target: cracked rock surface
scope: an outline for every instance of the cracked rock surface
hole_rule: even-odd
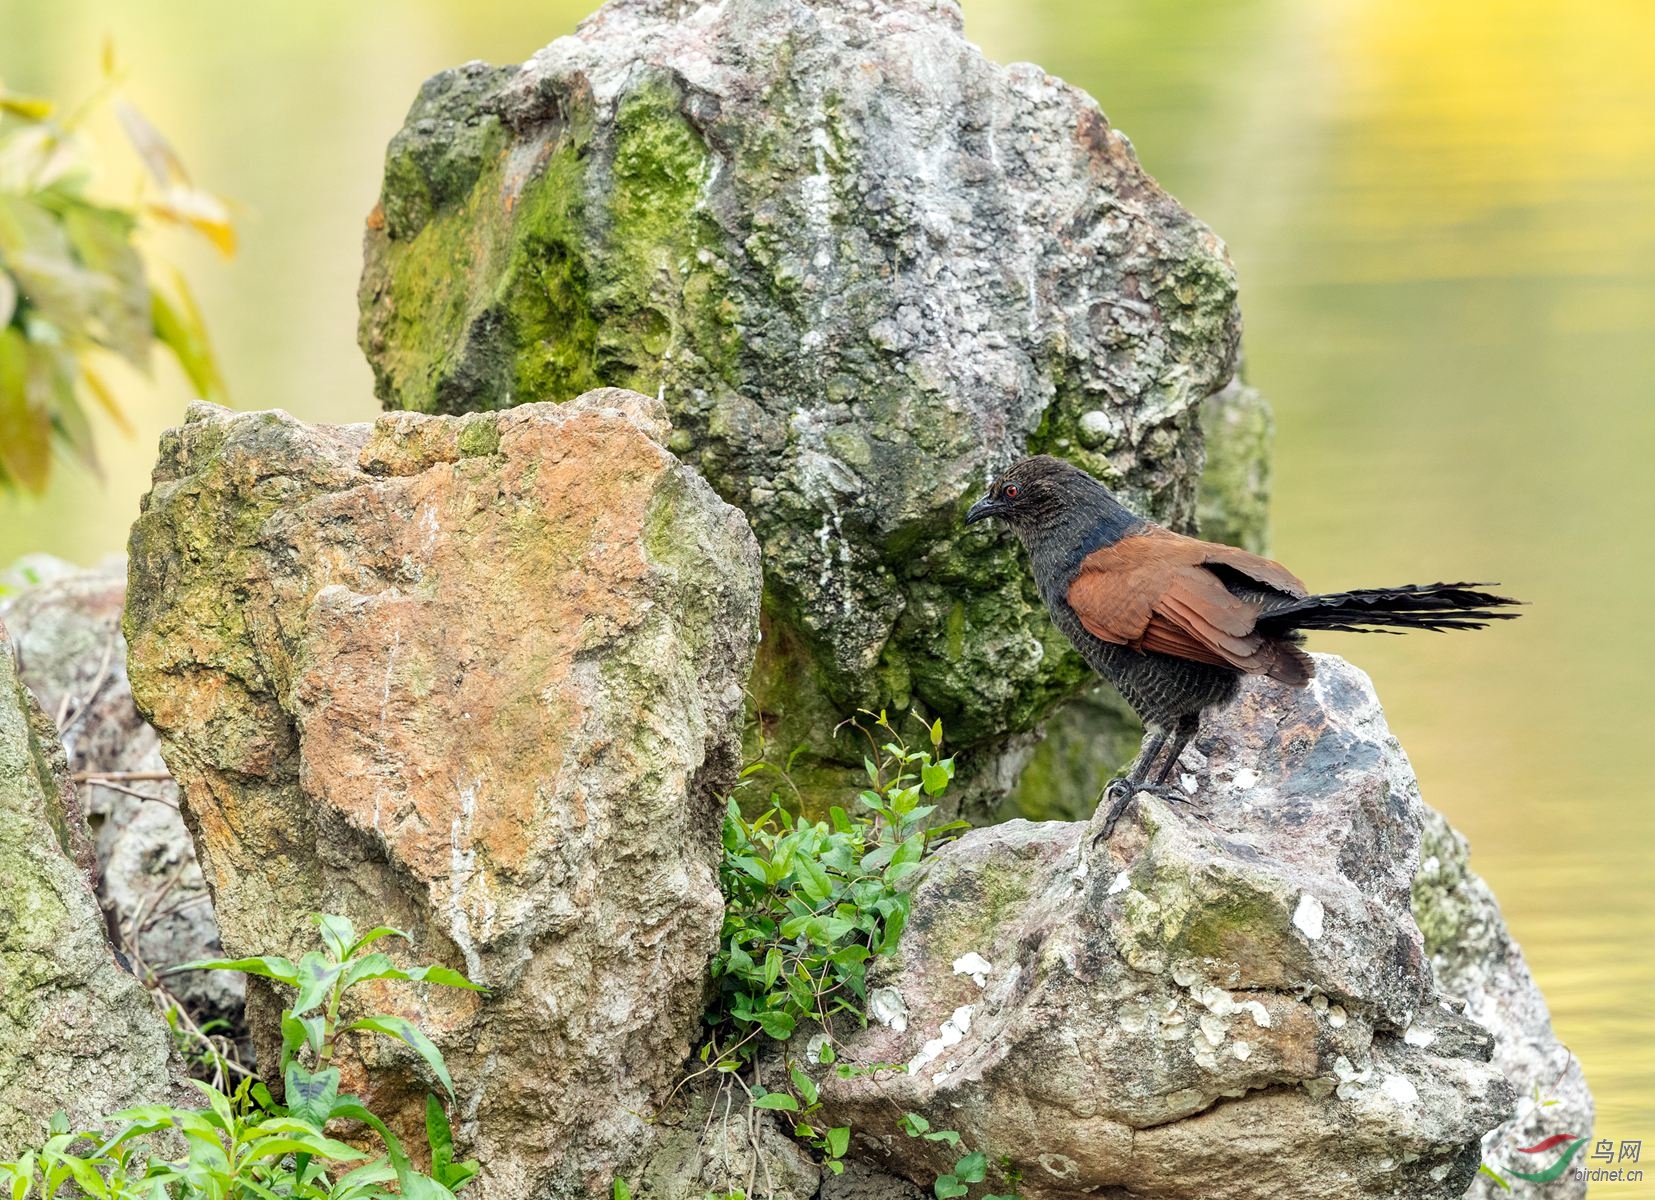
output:
[[[44,1142],[53,1113],[65,1111],[73,1128],[83,1128],[128,1105],[186,1098],[174,1092],[176,1062],[166,1021],[139,982],[119,965],[108,942],[102,914],[89,882],[92,853],[55,725],[39,706],[16,672],[16,647],[4,626],[0,626],[0,1158],[9,1159]]]
[[[905,1067],[823,1084],[830,1120],[854,1126],[866,1155],[921,1182],[949,1169],[948,1148],[895,1133],[893,1112],[915,1111],[1020,1172],[1022,1193],[1032,1197],[1446,1197],[1462,1195],[1478,1169],[1481,1137],[1512,1115],[1516,1091],[1504,1074],[1510,1025],[1484,1024],[1488,1004],[1466,1005],[1462,980],[1437,980],[1411,906],[1423,826],[1436,824],[1366,677],[1340,659],[1318,654],[1316,682],[1303,692],[1249,679],[1234,705],[1210,723],[1182,766],[1202,787],[1189,808],[1145,796],[1108,842],[1093,843],[1101,824],[1014,822],[969,832],[928,864],[914,888],[912,913],[895,961],[872,978],[874,1022],[847,1039],[841,1059]],[[1484,987],[1544,1008],[1509,939],[1475,970]],[[1543,1020],[1524,1036],[1551,1039]]]
[[[201,404],[163,438],[154,484],[132,533],[126,630],[133,697],[161,735],[230,955],[298,954],[317,945],[310,912],[345,913],[363,930],[384,923],[408,931],[413,943],[386,942],[393,957],[460,966],[490,993],[375,984],[361,1003],[415,1020],[442,1049],[455,1081],[459,1152],[483,1161],[478,1194],[495,1199],[604,1194],[657,1136],[650,1122],[699,1028],[706,965],[723,918],[717,877],[721,798],[735,780],[742,688],[752,664],[760,585],[757,548],[744,518],[666,450],[666,413],[653,398],[605,388],[571,402],[454,418],[390,413],[371,425],[308,425],[278,412],[236,414]],[[421,1144],[425,1095],[439,1086],[401,1045],[380,1038],[347,1048],[345,1086]],[[263,1064],[278,1061],[277,997],[257,979],[248,984],[248,1021]]]
[[[12,631],[23,680],[48,712],[63,715],[61,734],[71,771],[166,776],[157,734],[137,713],[127,679],[125,642],[120,627],[126,589],[126,564],[117,558],[84,570],[56,560],[27,560],[6,574],[18,580],[16,593],[0,601],[0,616]],[[180,812],[176,783],[165,778],[116,779],[114,788],[86,782],[79,788],[96,855],[96,892],[121,953],[146,979],[179,963],[219,957],[220,945],[210,899]],[[218,1018],[239,1025],[244,999],[243,979],[231,972],[189,972],[165,977],[164,984],[200,1022]]]
[[[995,471],[1026,452],[1062,453],[1095,472],[1156,518],[1187,528],[1195,517],[1203,460],[1200,406],[1233,380],[1240,329],[1234,273],[1222,241],[1160,188],[1090,96],[1030,64],[997,65],[967,41],[960,8],[949,0],[615,0],[520,66],[465,65],[428,80],[387,152],[382,200],[368,221],[359,336],[385,406],[447,414],[566,399],[601,383],[662,396],[674,420],[673,448],[748,515],[764,549],[766,633],[754,682],[752,753],[788,759],[806,797],[826,797],[859,771],[859,751],[831,734],[860,707],[941,714],[963,754],[961,787],[1001,794],[1016,777],[997,761],[1056,705],[1090,683],[1091,674],[1049,622],[1014,545],[958,520]],[[1215,531],[1247,540],[1263,528],[1253,490],[1221,486],[1201,503]],[[1241,441],[1218,461],[1260,458],[1251,418],[1208,425]],[[1224,468],[1214,482],[1246,481],[1248,470]]]

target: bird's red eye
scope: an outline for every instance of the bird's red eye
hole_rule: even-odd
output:
[[[1020,488],[1016,485],[1008,485],[1003,488],[1003,495],[1005,499],[1012,500],[1017,499],[1020,493]]]

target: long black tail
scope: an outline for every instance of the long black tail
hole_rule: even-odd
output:
[[[1437,583],[1370,589],[1319,595],[1267,605],[1257,622],[1261,628],[1278,635],[1297,630],[1329,630],[1396,633],[1414,629],[1437,630],[1480,629],[1492,621],[1516,618],[1520,613],[1499,610],[1520,605],[1520,601],[1477,589],[1499,585],[1472,583]]]

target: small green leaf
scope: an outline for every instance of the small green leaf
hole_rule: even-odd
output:
[[[632,1192],[624,1179],[618,1176],[613,1180],[612,1191],[612,1200],[632,1200]]]
[[[987,1159],[983,1152],[979,1151],[961,1157],[954,1166],[954,1174],[958,1180],[968,1184],[982,1182],[986,1174]]]
[[[934,1184],[934,1192],[938,1200],[950,1200],[967,1194],[970,1189],[951,1174],[946,1174],[938,1177]]]
[[[794,1085],[806,1106],[814,1106],[818,1099],[818,1088],[810,1076],[797,1067],[791,1067],[790,1076]]]
[[[336,1068],[327,1068],[311,1074],[297,1062],[289,1062],[285,1075],[286,1102],[289,1114],[319,1132],[323,1129],[331,1114],[339,1093],[340,1073]]]
[[[240,959],[199,960],[168,968],[162,974],[172,974],[188,970],[205,969],[238,971],[295,986],[298,982],[298,968],[290,959],[277,956],[260,956]]]
[[[1511,1190],[1510,1184],[1486,1163],[1482,1163],[1479,1168],[1479,1174],[1490,1176],[1502,1190],[1509,1191]]]
[[[319,927],[324,944],[336,961],[342,962],[349,957],[350,951],[356,940],[356,932],[353,923],[345,916],[332,914],[316,913],[311,917]]]
[[[757,1109],[776,1110],[792,1112],[799,1112],[799,1105],[792,1095],[784,1092],[771,1092],[754,1099],[752,1106]]]
[[[920,1114],[908,1112],[901,1118],[900,1125],[903,1131],[910,1137],[916,1137],[927,1132],[930,1128],[929,1121]]]
[[[440,1051],[425,1033],[405,1018],[388,1013],[357,1019],[344,1027],[344,1031],[362,1030],[379,1033],[402,1041],[415,1050],[430,1066],[451,1099],[454,1095],[453,1085]]]
[[[376,941],[386,937],[395,937],[405,940],[411,940],[407,933],[394,927],[386,926],[378,926],[359,937],[349,949],[348,957],[353,957],[364,948]]]
[[[301,1016],[324,1002],[344,969],[342,964],[331,961],[318,951],[311,951],[302,956],[297,966],[298,984],[298,995],[290,1011],[293,1016]]]
[[[850,1126],[831,1128],[826,1135],[830,1157],[839,1158],[846,1154],[849,1144]]]
[[[410,980],[480,992],[488,990],[485,986],[472,981],[460,972],[444,965],[429,965],[408,969],[407,976]]]

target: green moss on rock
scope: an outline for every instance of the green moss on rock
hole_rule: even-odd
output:
[[[1090,672],[1049,623],[1018,550],[997,530],[962,530],[959,520],[994,468],[1027,450],[1064,454],[1097,473],[1152,516],[1192,528],[1202,450],[1197,408],[1233,374],[1238,329],[1234,273],[1218,240],[1155,185],[1089,99],[1049,79],[1038,84],[981,58],[943,12],[921,14],[911,33],[957,64],[957,88],[892,87],[897,49],[866,31],[887,14],[826,8],[807,26],[703,11],[691,37],[664,8],[618,5],[518,70],[462,69],[431,82],[388,155],[381,227],[370,230],[360,335],[386,406],[449,413],[566,397],[609,384],[663,397],[676,427],[668,443],[749,517],[765,551],[767,638],[754,681],[750,744],[779,766],[803,743],[818,757],[793,760],[802,790],[838,802],[855,783],[860,751],[841,752],[832,730],[862,707],[942,716],[962,765],[962,789],[1000,790],[1029,732],[1092,682]],[[1111,718],[1097,737],[1106,771],[1131,727]],[[1073,786],[1062,796],[1030,797],[1031,811],[1078,807]],[[1005,156],[1006,136],[1031,149]]]

